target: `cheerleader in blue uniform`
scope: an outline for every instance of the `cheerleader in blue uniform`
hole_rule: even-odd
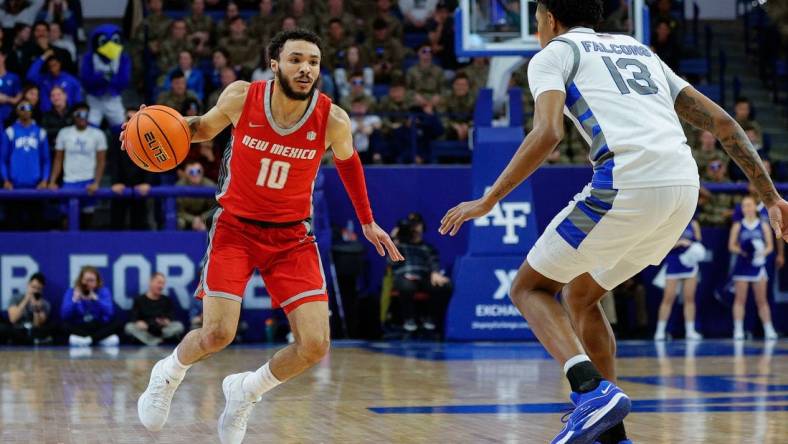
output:
[[[767,296],[767,286],[768,278],[765,267],[766,259],[773,250],[773,243],[772,236],[769,226],[759,218],[755,198],[748,196],[742,200],[741,206],[743,219],[732,226],[729,239],[729,248],[730,252],[737,255],[732,277],[735,285],[735,297],[733,307],[734,333],[734,339],[741,340],[745,337],[743,328],[746,300],[750,284],[752,284],[759,315],[763,324],[766,339],[777,339],[777,334],[773,327]]]
[[[668,254],[665,260],[666,272],[666,278],[662,302],[659,309],[658,321],[654,339],[658,341],[666,340],[666,328],[677,293],[678,285],[683,282],[684,312],[686,339],[699,340],[703,338],[695,329],[695,295],[697,286],[698,262],[705,254],[705,250],[700,243],[701,239],[700,225],[693,219],[682,234],[675,246]]]

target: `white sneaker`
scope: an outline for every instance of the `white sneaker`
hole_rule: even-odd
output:
[[[745,340],[745,336],[744,332],[735,332],[733,338],[733,339],[737,341],[741,341]]]
[[[106,347],[113,347],[118,346],[120,342],[119,337],[115,334],[112,335],[107,337],[99,342],[99,345]]]
[[[776,331],[773,331],[765,333],[764,338],[766,340],[774,340],[778,339],[778,335]]]
[[[69,337],[69,345],[73,347],[89,347],[92,343],[92,338],[88,337],[71,334]]]
[[[691,340],[695,341],[702,340],[703,336],[696,331],[692,330],[692,331],[687,332],[685,336],[687,340]]]
[[[240,444],[245,436],[249,415],[252,408],[256,403],[260,401],[261,397],[257,397],[243,390],[243,381],[246,376],[253,372],[243,372],[245,373],[233,374],[228,376],[223,380],[222,387],[226,402],[225,408],[220,417],[218,423],[218,433],[222,444]]]
[[[666,336],[664,332],[656,332],[654,336],[654,341],[664,341],[666,340]]]
[[[162,429],[167,420],[170,408],[171,402],[175,392],[181,381],[168,377],[164,369],[164,364],[167,357],[157,362],[152,369],[148,387],[138,400],[138,415],[140,420],[147,430],[152,431],[158,431]]]

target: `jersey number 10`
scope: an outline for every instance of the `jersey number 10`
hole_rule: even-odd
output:
[[[622,95],[630,94],[630,88],[641,95],[650,95],[658,93],[658,87],[653,81],[649,70],[647,66],[638,60],[629,58],[619,58],[615,63],[609,56],[603,56],[602,58]],[[625,81],[620,71],[631,73],[633,78]],[[636,67],[639,71],[635,72],[628,69],[631,66]]]
[[[287,162],[281,161],[272,161],[268,158],[263,158],[261,161],[261,166],[256,183],[256,185],[263,187],[267,187],[271,189],[283,189],[287,181],[289,170],[291,165]]]

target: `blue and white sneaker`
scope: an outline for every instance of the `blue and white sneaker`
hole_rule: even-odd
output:
[[[631,410],[631,401],[627,395],[614,384],[608,381],[602,381],[595,390],[585,393],[571,393],[570,398],[575,407],[569,416],[563,429],[553,440],[551,444],[593,444],[598,436],[623,420]]]

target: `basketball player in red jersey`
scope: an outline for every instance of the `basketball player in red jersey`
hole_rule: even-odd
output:
[[[271,360],[256,371],[227,375],[222,385],[227,404],[219,419],[218,432],[222,443],[240,443],[245,435],[249,412],[265,392],[305,371],[321,360],[329,349],[329,322],[326,284],[315,239],[311,232],[312,190],[321,159],[327,147],[332,149],[337,169],[362,225],[364,235],[375,247],[380,255],[388,254],[395,262],[403,258],[387,234],[374,221],[367,195],[362,165],[353,147],[349,116],[316,88],[321,58],[320,39],[310,31],[297,30],[278,33],[269,44],[271,69],[276,73],[275,80],[254,82],[237,81],[227,87],[214,107],[202,116],[187,118],[194,142],[210,140],[229,125],[234,126],[231,145],[226,151],[217,196],[219,207],[210,220],[209,242],[197,297],[203,299],[203,328],[190,331],[172,354],[154,365],[147,389],[138,400],[138,413],[143,426],[152,431],[160,430],[166,421],[174,393],[190,366],[202,359],[225,348],[234,338],[240,314],[242,294],[255,267],[260,271],[275,307],[282,307],[288,319],[296,342],[275,353]]]

